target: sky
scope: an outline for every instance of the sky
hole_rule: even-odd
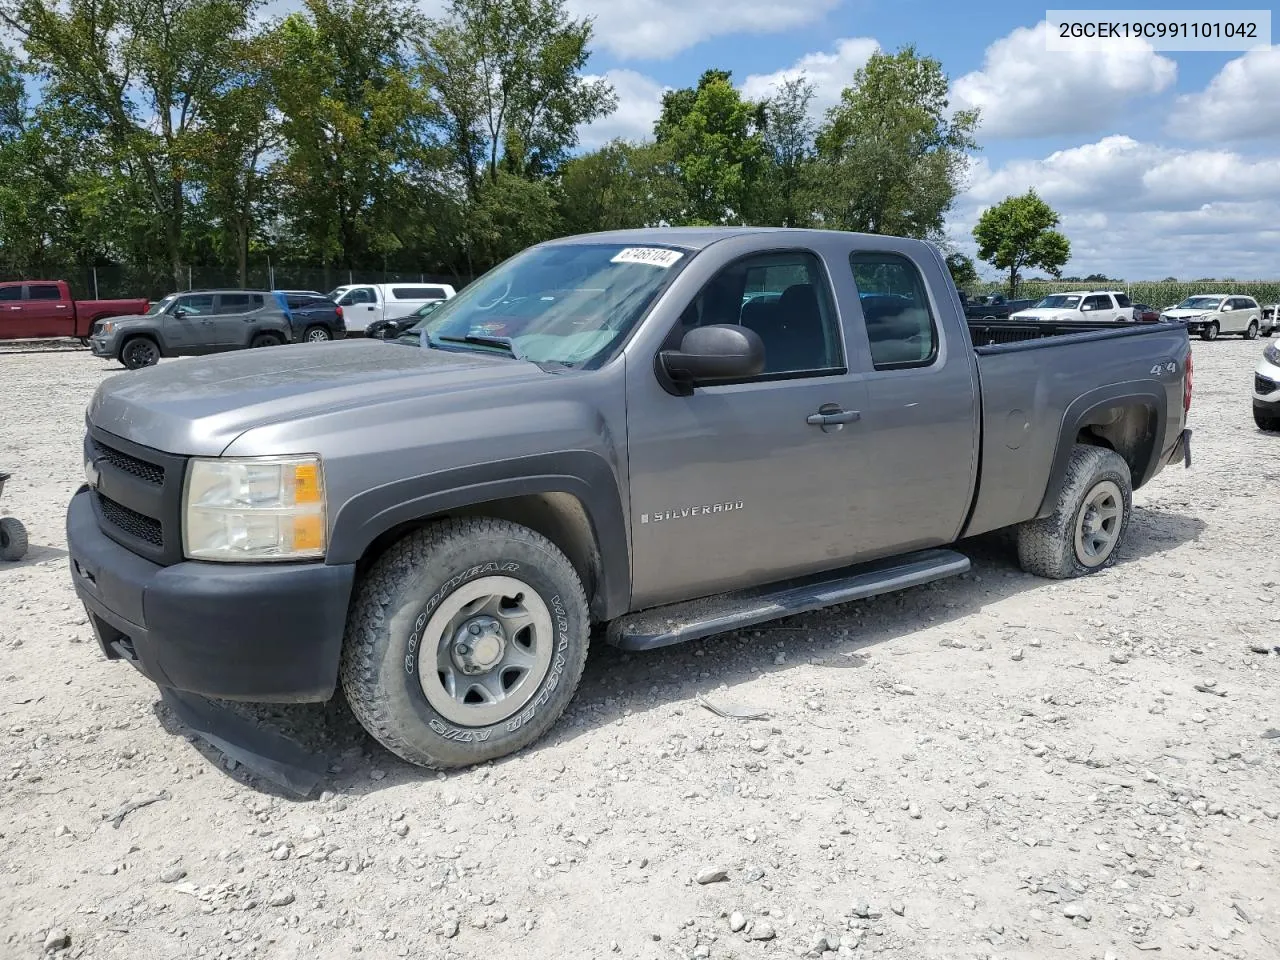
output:
[[[948,217],[948,239],[973,256],[972,228],[986,206],[1032,187],[1063,216],[1061,227],[1073,247],[1064,275],[1101,273],[1124,280],[1213,277],[1280,278],[1280,45],[1248,52],[1158,52],[1142,41],[1118,41],[1110,50],[1048,51],[1044,6],[1013,0],[990,0],[982,6],[926,0],[566,0],[573,15],[594,17],[595,33],[589,73],[609,78],[620,98],[617,112],[582,131],[584,148],[618,137],[649,137],[663,89],[693,85],[705,68],[729,69],[746,96],[766,97],[778,80],[803,71],[817,87],[816,110],[829,107],[871,53],[914,44],[919,52],[939,59],[951,81],[952,105],[979,108],[982,118],[967,184]],[[979,265],[985,276],[996,277],[994,269]]]

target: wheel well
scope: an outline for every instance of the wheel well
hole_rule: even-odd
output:
[[[448,518],[481,516],[510,521],[529,528],[551,540],[569,559],[581,579],[593,619],[603,619],[602,609],[605,598],[601,590],[601,561],[593,525],[583,503],[573,494],[559,492],[537,494],[493,500],[422,517],[401,524],[383,533],[368,546],[357,565],[357,574],[361,575],[392,545],[407,535],[433,522]]]
[[[1147,404],[1134,404],[1103,408],[1090,414],[1086,423],[1080,425],[1075,442],[1104,447],[1118,453],[1128,464],[1135,488],[1142,485],[1156,441],[1157,418],[1155,409]]]

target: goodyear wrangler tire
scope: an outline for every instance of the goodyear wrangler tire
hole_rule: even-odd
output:
[[[358,586],[344,641],[341,682],[354,714],[369,733],[391,751],[411,763],[437,769],[463,767],[511,754],[537,740],[553,726],[571,699],[581,677],[589,643],[590,624],[581,580],[570,562],[550,540],[518,524],[486,518],[445,520],[405,537],[380,557]]]

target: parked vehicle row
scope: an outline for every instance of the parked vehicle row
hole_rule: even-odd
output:
[[[423,284],[401,283],[397,284],[364,284],[340,286],[328,294],[328,298],[343,308],[345,321],[350,332],[363,334],[370,325],[385,320],[398,320],[409,316],[428,303],[450,299],[456,295],[454,288],[447,284]]]
[[[495,268],[394,342],[301,345],[163,366],[101,383],[86,410],[86,479],[66,515],[70,574],[106,658],[128,662],[175,695],[264,702],[327,701],[340,683],[356,716],[386,748],[415,764],[452,768],[499,758],[534,742],[554,725],[576,691],[594,628],[621,649],[648,650],[952,576],[970,568],[953,544],[978,533],[1010,529],[1024,570],[1055,580],[1089,574],[1112,565],[1131,518],[1133,494],[1169,464],[1190,464],[1191,347],[1181,326],[1118,321],[1060,338],[1061,323],[1022,322],[1017,344],[976,345],[938,248],[921,241],[827,231],[672,228],[569,237],[539,245]],[[743,294],[779,290],[777,301]]]

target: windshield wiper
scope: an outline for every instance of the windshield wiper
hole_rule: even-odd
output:
[[[514,344],[511,338],[469,334],[461,337],[441,336],[436,339],[444,342],[473,344],[498,347],[507,350],[514,359],[525,359]]]

